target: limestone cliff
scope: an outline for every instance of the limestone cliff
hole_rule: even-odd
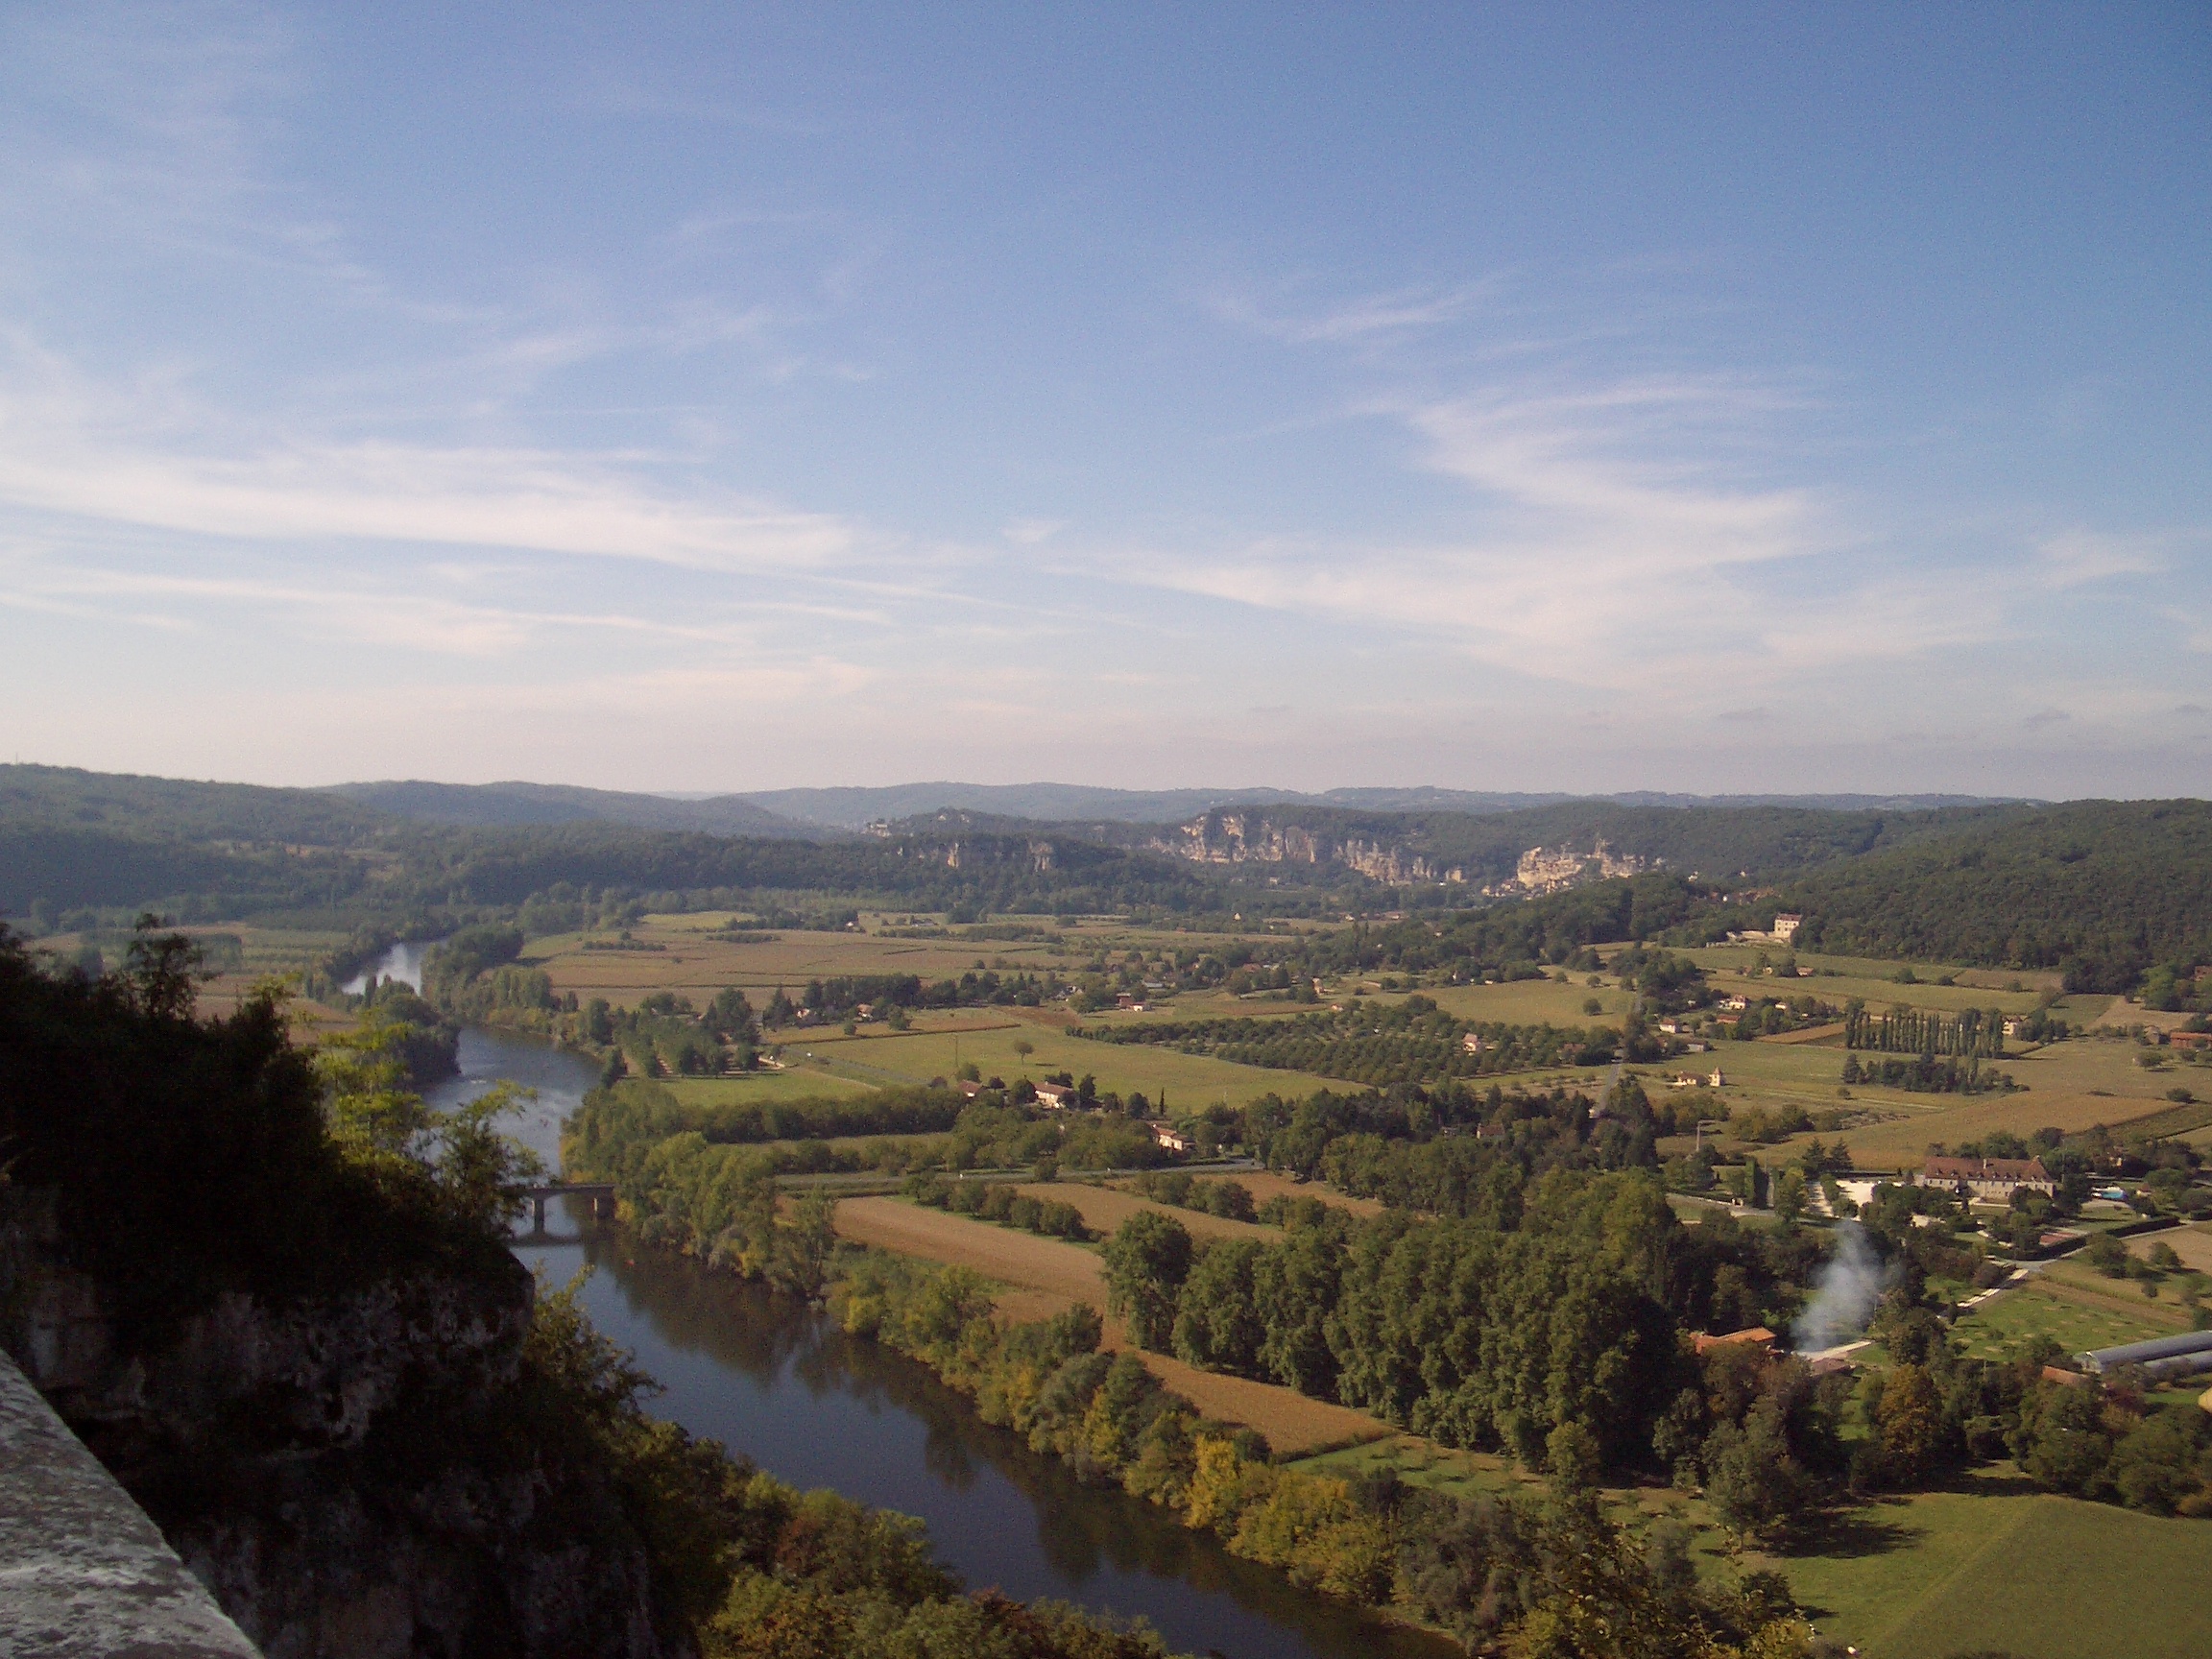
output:
[[[652,1659],[672,1649],[656,1631],[646,1552],[590,1466],[515,1431],[514,1407],[534,1287],[517,1262],[495,1274],[413,1273],[337,1296],[275,1306],[235,1292],[156,1333],[132,1329],[116,1319],[96,1281],[64,1262],[50,1195],[0,1189],[0,1344],[157,1524],[177,1552],[270,1659],[395,1659],[421,1654],[632,1656]]]
[[[1256,810],[1231,809],[1208,812],[1153,842],[1157,849],[1195,862],[1225,864],[1256,863],[1342,867],[1382,883],[1457,883],[1466,880],[1462,868],[1447,867],[1402,844],[1358,831],[1333,832]]]

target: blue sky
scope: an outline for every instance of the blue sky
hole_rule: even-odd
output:
[[[1113,783],[2176,794],[2212,791],[2212,16],[2203,6],[939,8],[21,6],[0,12],[0,753],[57,763],[302,784],[394,775],[698,790],[950,777]]]

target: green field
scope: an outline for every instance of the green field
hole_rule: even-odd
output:
[[[1165,1090],[1171,1110],[1193,1110],[1220,1100],[1237,1106],[1270,1091],[1295,1097],[1339,1084],[1310,1074],[1248,1067],[1148,1046],[1099,1043],[1073,1036],[1054,1022],[1010,1018],[1011,1010],[966,1010],[959,1018],[932,1015],[918,1019],[912,1031],[901,1034],[872,1024],[851,1039],[834,1030],[802,1035],[783,1033],[785,1061],[803,1060],[808,1054],[857,1078],[885,1082],[954,1076],[957,1065],[973,1063],[987,1076],[1039,1079],[1057,1071],[1094,1075],[1100,1089],[1125,1094],[1140,1090],[1156,1102]],[[1026,1057],[1016,1050],[1018,1042],[1032,1046]]]
[[[1867,1659],[1940,1659],[1992,1649],[2021,1659],[2202,1659],[2212,1652],[2212,1522],[2161,1518],[2037,1492],[2009,1465],[1969,1476],[1952,1490],[1872,1503],[1840,1513],[1799,1553],[1729,1559],[1703,1500],[1658,1488],[1608,1489],[1607,1509],[1621,1520],[1668,1514],[1700,1528],[1702,1570],[1722,1578],[1754,1565],[1781,1570],[1822,1635],[1853,1646]],[[1371,1475],[1387,1468],[1407,1482],[1461,1496],[1512,1491],[1537,1496],[1543,1482],[1498,1455],[1453,1451],[1404,1435],[1303,1459],[1297,1466],[1316,1474]]]
[[[1869,1659],[1945,1659],[1951,1655],[1995,1649],[2024,1659],[2201,1659],[2212,1652],[2212,1521],[2159,1518],[2033,1491],[2019,1476],[1989,1472],[1948,1491],[1865,1505],[1843,1516],[1825,1542],[1825,1553],[1776,1560],[1822,1634],[1854,1645]]]
[[[2068,1354],[2174,1334],[2176,1322],[2093,1306],[2066,1298],[2048,1287],[2032,1283],[1996,1297],[1964,1314],[1954,1327],[1954,1341],[1968,1357],[2000,1359],[2019,1351],[2033,1337],[2050,1336]]]
[[[789,1070],[713,1077],[662,1079],[661,1083],[687,1104],[720,1105],[762,1103],[814,1097],[843,1097],[869,1094],[873,1086],[821,1068],[795,1067]]]

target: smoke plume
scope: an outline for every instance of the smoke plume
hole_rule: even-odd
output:
[[[1838,1223],[1834,1252],[1815,1277],[1814,1297],[1793,1325],[1793,1346],[1800,1352],[1817,1352],[1862,1334],[1893,1275],[1879,1259],[1863,1227],[1847,1219]]]

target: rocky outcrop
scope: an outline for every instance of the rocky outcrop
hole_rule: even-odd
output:
[[[1255,810],[1224,810],[1206,813],[1151,843],[1156,849],[1194,862],[1220,864],[1245,863],[1339,866],[1383,883],[1458,883],[1466,879],[1462,868],[1442,866],[1414,850],[1356,832],[1335,835]]]
[[[1592,880],[1636,876],[1649,867],[1648,861],[1637,855],[1618,854],[1599,836],[1586,854],[1571,847],[1527,849],[1519,858],[1514,878],[1484,889],[1488,895],[1502,897],[1548,894]]]
[[[532,1443],[513,1420],[534,1287],[511,1257],[480,1274],[424,1274],[379,1283],[342,1297],[277,1307],[228,1294],[158,1333],[125,1331],[109,1314],[94,1283],[58,1259],[49,1203],[0,1189],[11,1212],[0,1231],[0,1341],[68,1424],[155,1521],[183,1562],[270,1659],[408,1659],[421,1654],[660,1658],[668,1649],[654,1628],[652,1588],[643,1550],[591,1467]]]

